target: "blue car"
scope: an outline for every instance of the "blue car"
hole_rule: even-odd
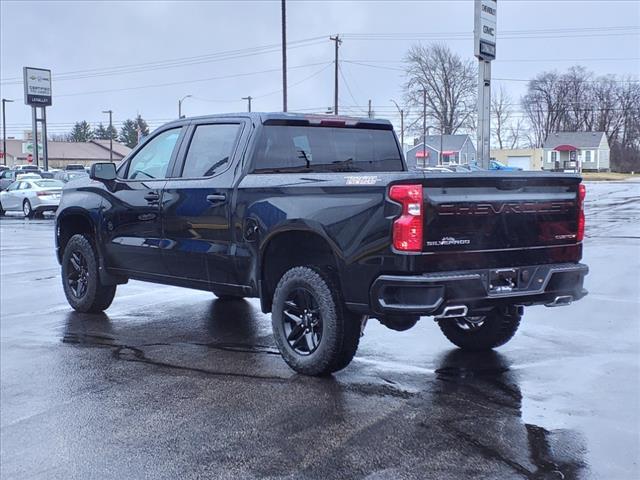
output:
[[[489,164],[489,169],[491,170],[512,171],[522,171],[522,168],[518,167],[511,167],[504,164],[500,162],[493,160],[491,160]]]

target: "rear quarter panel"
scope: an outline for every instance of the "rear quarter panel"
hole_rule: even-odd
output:
[[[400,209],[390,208],[386,200],[387,186],[391,181],[416,179],[416,173],[399,172],[393,173],[359,174],[349,173],[275,174],[248,174],[239,183],[234,222],[237,228],[239,272],[248,272],[249,278],[239,279],[242,283],[255,286],[258,279],[263,253],[269,241],[280,233],[293,230],[313,232],[325,239],[332,248],[337,262],[344,296],[347,301],[368,303],[367,294],[371,281],[379,272],[406,268],[409,257],[392,254],[391,248],[391,222]],[[244,227],[248,222],[256,225],[258,229],[255,241],[241,240]]]

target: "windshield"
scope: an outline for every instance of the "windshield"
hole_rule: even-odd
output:
[[[382,172],[403,171],[402,158],[393,131],[385,130],[334,127],[268,125],[264,127],[254,157],[254,173],[300,172]]]

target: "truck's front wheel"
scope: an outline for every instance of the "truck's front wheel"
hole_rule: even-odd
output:
[[[328,272],[312,267],[301,266],[290,269],[282,277],[275,290],[272,311],[272,324],[275,341],[285,361],[293,370],[306,375],[324,375],[345,368],[353,358],[358,347],[362,318],[347,311],[343,305],[338,288],[334,285]]]
[[[116,291],[116,285],[103,285],[99,276],[97,255],[89,239],[80,233],[71,237],[65,247],[62,260],[62,277],[64,292],[71,307],[80,312],[98,313],[108,308],[112,302]]]
[[[475,351],[486,350],[498,347],[506,343],[515,335],[521,320],[521,315],[515,312],[506,312],[499,309],[495,309],[485,315],[445,319],[439,321],[440,328],[449,341],[462,349]]]

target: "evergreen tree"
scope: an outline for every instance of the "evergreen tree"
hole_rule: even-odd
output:
[[[106,127],[105,132],[106,130],[106,134],[105,138],[108,139],[112,139],[115,141],[119,140],[118,139],[118,132],[116,128],[112,125]]]
[[[94,131],[94,138],[97,139],[102,140],[109,139],[107,130],[101,122],[98,126]]]
[[[76,122],[72,130],[69,135],[69,141],[74,142],[87,142],[91,140],[94,136],[93,132],[89,123],[83,120],[84,121]]]
[[[130,148],[134,148],[138,143],[140,139],[149,134],[149,127],[145,120],[139,115],[134,119],[128,119],[124,121],[120,131],[120,135],[119,140]]]

